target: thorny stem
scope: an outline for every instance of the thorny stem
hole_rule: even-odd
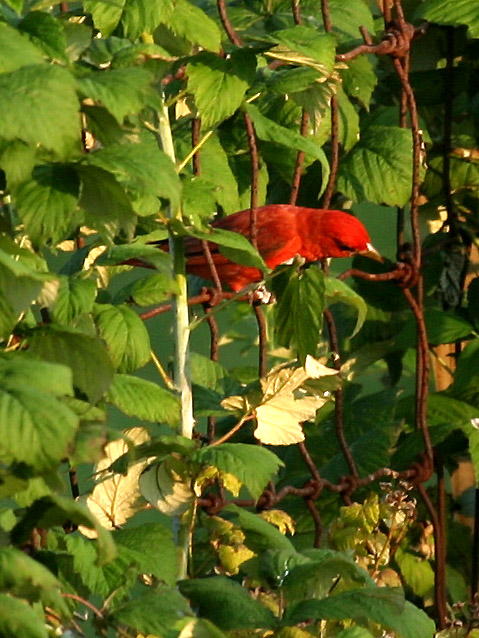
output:
[[[175,315],[174,329],[175,333],[175,366],[174,375],[175,385],[180,397],[181,415],[180,434],[187,438],[192,438],[194,425],[192,391],[189,375],[188,366],[190,328],[189,323],[188,298],[184,244],[184,238],[169,234],[169,249],[173,259],[173,274],[178,290],[174,303]],[[167,107],[164,104],[162,109],[159,113],[159,134],[163,150],[176,165],[176,160],[172,134]],[[188,569],[189,543],[189,527],[183,521],[179,521],[178,539],[179,543],[179,578],[186,578]],[[181,220],[181,208],[169,211],[169,217]]]
[[[181,410],[181,434],[188,438],[192,438],[194,424],[192,404],[192,393],[188,373],[188,351],[189,333],[188,300],[185,264],[184,239],[170,234],[169,241],[169,249],[173,259],[174,271],[174,279],[178,287],[178,291],[173,305],[175,310],[175,372],[174,376],[176,388],[180,396]],[[173,140],[167,107],[163,107],[159,114],[159,133],[163,150],[175,164],[176,162]],[[169,217],[181,220],[181,209],[169,210]]]

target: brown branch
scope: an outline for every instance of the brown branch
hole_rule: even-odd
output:
[[[328,182],[322,201],[322,208],[329,208],[334,191],[336,183],[337,174],[339,166],[339,108],[337,96],[333,95],[331,99],[331,150],[330,173]]]
[[[258,185],[259,159],[254,124],[249,114],[245,112],[244,115],[244,120],[247,136],[251,160],[251,184],[250,215],[250,240],[253,246],[257,249],[257,214],[256,210],[258,203]]]
[[[259,360],[258,367],[259,377],[263,377],[266,376],[267,370],[267,327],[261,302],[255,301],[253,304],[253,310],[258,324],[259,346]]]
[[[445,566],[441,560],[435,555],[434,567],[435,575],[435,589],[434,594],[437,614],[440,628],[444,628],[447,617],[447,610],[446,601],[443,597],[442,592],[442,583],[446,581]],[[437,513],[431,500],[423,484],[419,483],[417,486],[418,491],[425,504],[432,522],[434,533],[434,537],[435,549],[441,546],[443,541],[440,523]]]
[[[346,439],[344,431],[343,414],[343,388],[339,387],[335,392],[335,404],[334,419],[336,434],[342,451],[348,466],[353,477],[357,478],[359,476],[356,464]],[[331,349],[334,354],[334,368],[340,371],[341,365],[339,350],[339,346],[336,327],[333,316],[330,310],[326,309],[323,314],[328,327]]]
[[[446,62],[444,92],[444,118],[443,141],[443,169],[442,173],[443,181],[443,190],[448,222],[451,230],[455,229],[456,221],[456,216],[454,211],[450,173],[451,169],[451,156],[452,146],[451,142],[452,130],[452,113],[453,93],[454,71],[454,29],[451,27],[446,27]]]
[[[292,205],[296,205],[302,174],[302,170],[304,162],[305,152],[300,150],[297,155],[296,163],[294,171],[291,189],[290,199],[289,203]],[[307,136],[309,124],[309,115],[307,111],[303,109],[301,123],[300,132],[303,137]]]
[[[321,477],[319,472],[313,460],[308,451],[304,441],[298,443],[298,448],[303,459],[305,463],[309,469],[313,478],[314,479],[319,482],[321,481]]]
[[[314,522],[315,530],[313,544],[313,548],[319,548],[321,544],[322,535],[323,531],[323,526],[321,516],[318,510],[313,498],[308,498],[304,500]]]
[[[292,0],[292,8],[293,18],[296,25],[300,25],[302,24],[302,20],[300,10],[300,1],[298,0]]]
[[[69,598],[74,600],[82,604],[87,607],[92,611],[100,618],[104,618],[103,614],[97,607],[87,600],[76,594],[61,592],[61,596],[64,598]]]
[[[241,47],[243,43],[241,39],[236,32],[230,22],[227,14],[225,0],[217,0],[217,6],[221,22],[231,42],[236,46]]]
[[[431,463],[434,455],[427,423],[427,398],[429,379],[429,359],[428,342],[426,328],[423,311],[409,289],[403,289],[403,292],[411,308],[416,320],[418,335],[418,347],[417,358],[420,365],[416,372],[416,417],[415,415],[416,426],[422,433],[425,449],[425,453]]]

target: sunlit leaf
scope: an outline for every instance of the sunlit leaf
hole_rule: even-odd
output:
[[[108,529],[115,529],[121,526],[136,513],[145,506],[141,501],[141,495],[139,485],[139,478],[147,462],[146,460],[133,464],[128,470],[126,475],[107,473],[108,468],[123,454],[128,450],[129,445],[127,441],[131,444],[138,445],[149,440],[150,436],[144,428],[136,427],[125,431],[124,438],[108,443],[104,450],[105,456],[95,465],[95,472],[98,481],[92,492],[86,499],[86,505],[102,526]],[[94,532],[81,528],[82,532],[90,538],[97,537]]]

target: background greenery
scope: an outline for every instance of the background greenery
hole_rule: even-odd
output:
[[[225,216],[250,206],[252,170],[244,114],[254,125],[259,158],[257,204],[289,202],[298,151],[305,152],[298,204],[320,208],[331,166],[331,100],[337,104],[340,160],[331,207],[351,209],[366,225],[387,262],[374,273],[393,270],[398,255],[407,261],[413,165],[412,132],[400,126],[401,85],[390,56],[365,52],[345,62],[340,56],[362,44],[366,31],[377,45],[385,33],[384,18],[377,3],[363,0],[288,3],[281,0],[233,0],[226,8],[237,43],[231,45],[214,2],[179,0],[87,0],[83,3],[9,0],[0,5],[0,637],[96,636],[188,638],[248,636],[367,638],[373,636],[477,636],[478,525],[474,526],[476,477],[479,466],[477,233],[479,209],[479,11],[476,0],[403,0],[407,23],[426,26],[412,42],[409,79],[418,106],[422,139],[419,206],[425,297],[419,315],[425,318],[433,368],[426,420],[436,463],[427,469],[415,411],[417,321],[397,283],[335,278],[352,264],[341,259],[326,274],[316,264],[302,271],[297,265],[265,278],[278,300],[264,308],[268,329],[268,374],[259,380],[257,326],[250,302],[225,300],[212,310],[219,326],[219,362],[209,360],[209,329],[200,306],[191,307],[190,369],[196,424],[193,438],[187,437],[173,375],[175,317],[171,311],[148,319],[141,315],[176,296],[184,304],[183,265],[147,242],[171,236],[180,257],[184,235],[207,236],[213,211]],[[224,247],[240,263],[259,262],[254,247],[233,236]],[[337,438],[339,400],[343,405],[340,425],[357,469],[356,477]],[[328,307],[338,334],[338,360],[321,316]],[[405,214],[404,236],[396,237],[398,210]],[[189,278],[189,295],[196,295],[205,283]],[[358,257],[352,265],[365,271],[373,267]],[[239,421],[244,427],[216,445]],[[308,130],[299,131],[304,112],[309,116]],[[140,259],[149,269],[121,263]]]

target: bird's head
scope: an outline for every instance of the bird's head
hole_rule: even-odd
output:
[[[367,231],[362,222],[352,215],[341,211],[329,210],[323,210],[321,218],[322,249],[324,250],[328,257],[349,257],[356,254],[363,255],[382,262],[383,259],[378,251],[374,247]]]

